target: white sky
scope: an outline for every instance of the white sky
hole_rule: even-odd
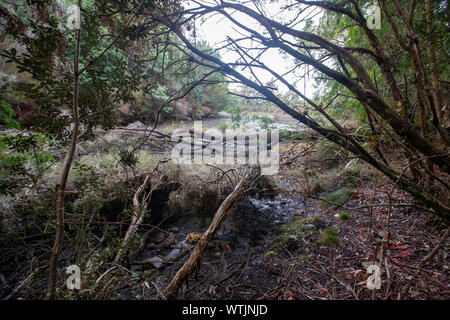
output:
[[[240,29],[225,17],[220,15],[210,15],[203,21],[196,20],[196,35],[198,40],[205,40],[214,48],[219,47],[221,42],[226,40],[227,36],[235,39],[243,36],[236,31],[241,31],[245,34],[247,33]],[[264,64],[278,73],[282,74],[290,70],[294,65],[293,60],[282,55],[277,49],[271,48],[261,56],[261,60]],[[268,17],[281,22],[288,22],[295,18],[298,12],[295,8],[291,11],[285,10],[281,10],[281,7],[292,2],[291,0],[280,0],[273,3],[267,3],[264,5],[265,13]],[[314,90],[312,79],[300,80],[293,75],[287,78],[293,85],[296,81],[295,87],[309,97],[312,97]],[[235,12],[232,17],[247,26],[261,30],[257,22],[242,13]],[[218,51],[225,62],[234,62],[240,57],[237,53],[225,50]],[[262,82],[266,83],[272,80],[273,76],[267,72],[260,70],[254,69],[255,73]],[[313,21],[317,22],[321,15],[319,10],[311,8],[303,14],[314,16]],[[186,1],[183,5],[187,8],[194,8],[198,6],[191,1]],[[279,90],[284,92],[288,90],[284,85],[278,84]],[[247,46],[253,46],[257,45],[249,40],[244,44]],[[300,23],[294,28],[301,29],[304,24]],[[249,76],[250,72],[244,71],[245,76]],[[304,68],[299,71],[304,73]]]

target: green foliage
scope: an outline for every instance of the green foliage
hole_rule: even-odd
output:
[[[304,135],[302,132],[294,131],[290,131],[282,129],[283,130],[279,130],[279,137],[280,141],[291,141],[300,140],[302,139]]]
[[[0,194],[14,194],[17,188],[21,187],[31,182],[35,186],[50,163],[54,161],[53,157],[49,152],[45,150],[48,145],[51,141],[46,135],[34,133],[35,134],[24,135],[0,134]]]
[[[273,240],[273,247],[276,248],[285,245],[288,241],[290,237],[299,237],[303,238],[316,233],[315,229],[305,229],[304,226],[309,223],[315,220],[308,218],[296,218],[290,223],[280,226],[282,233]]]
[[[265,115],[261,116],[257,115],[253,115],[253,120],[257,121],[261,128],[262,129],[266,130],[272,128],[272,125],[276,122],[270,117]]]
[[[139,159],[133,151],[129,150],[120,150],[119,152],[119,156],[120,160],[119,161],[124,167],[128,167],[133,168],[138,164],[139,160]]]
[[[238,128],[243,122],[247,117],[247,114],[242,112],[241,106],[237,105],[229,109],[228,112],[229,113],[231,114],[231,118],[232,122],[233,123],[232,128]]]
[[[226,133],[226,130],[231,128],[232,126],[229,122],[225,121],[224,122],[220,122],[218,125],[218,129],[224,134]]]
[[[339,231],[334,229],[326,229],[321,232],[320,237],[317,243],[319,245],[327,246],[330,247],[339,243]]]
[[[6,127],[8,129],[20,129],[20,126],[13,118],[15,114],[10,104],[6,103],[7,102],[3,102],[1,103],[0,104],[0,123],[3,123]]]
[[[336,144],[330,141],[323,137],[319,137],[319,142],[317,145],[317,151],[315,155],[318,160],[325,161],[325,165],[329,168],[335,167],[339,164],[341,160],[346,158],[348,154],[348,151]]]
[[[324,199],[328,201],[337,204],[342,205],[347,202],[350,198],[354,191],[354,187],[342,187],[328,194]],[[334,205],[327,202],[323,202],[323,205],[326,209]]]
[[[351,215],[348,213],[341,213],[338,218],[339,220],[344,221],[351,219]]]
[[[362,161],[356,161],[359,159],[353,159],[348,162],[340,172],[340,174],[343,178],[342,183],[350,184],[354,184],[359,183],[363,181],[371,180],[379,176],[379,172],[377,172],[374,168],[370,167]]]
[[[288,170],[287,173],[290,176],[297,179],[299,184],[304,190],[302,190],[308,194],[313,194],[324,191],[329,190],[331,186],[330,182],[320,177],[314,170],[310,169],[303,169],[305,170],[297,169],[292,170]]]

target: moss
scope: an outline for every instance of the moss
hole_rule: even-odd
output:
[[[274,251],[269,251],[265,253],[264,252],[264,257],[266,258],[270,258],[275,256],[278,255],[278,252]]]
[[[348,213],[341,213],[338,218],[339,220],[344,221],[351,219],[351,215]]]
[[[330,247],[338,243],[339,241],[339,234],[338,230],[332,229],[326,229],[324,230],[323,230],[317,243],[320,245],[322,245]]]
[[[314,220],[310,218],[295,218],[291,223],[280,226],[281,234],[274,239],[272,244],[274,248],[276,248],[285,245],[288,241],[290,237],[299,237],[304,238],[315,233],[315,230],[308,229],[304,229],[304,226]]]

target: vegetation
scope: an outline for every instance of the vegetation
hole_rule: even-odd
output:
[[[266,262],[295,268],[308,264],[306,279],[313,279],[317,272],[327,275],[340,269],[361,271],[359,260],[344,267],[348,252],[379,264],[390,277],[383,290],[383,299],[413,296],[412,284],[436,283],[435,279],[421,279],[423,267],[435,268],[424,273],[438,276],[448,257],[438,255],[449,233],[450,207],[450,92],[448,0],[377,0],[383,23],[374,27],[371,18],[373,1],[243,0],[232,1],[130,0],[0,0],[0,206],[1,298],[75,299],[140,298],[169,298],[184,294],[180,288],[194,271],[198,276],[203,253],[208,260],[208,249],[214,248],[215,255],[201,275],[228,272],[218,279],[208,278],[193,288],[190,298],[218,298],[216,288],[229,280],[235,285],[248,268],[237,261],[227,261],[228,257]],[[261,175],[263,164],[196,163],[186,166],[172,159],[175,144],[191,145],[191,152],[183,150],[183,158],[210,151],[215,160],[222,154],[208,138],[213,130],[238,132],[246,129],[279,130],[280,142],[270,140],[270,150],[280,150],[280,173],[271,179]],[[62,276],[69,265],[81,266],[84,281],[79,291],[69,292]],[[287,289],[295,282],[286,278],[269,289],[270,281],[252,286],[264,291],[249,298],[279,298],[265,295],[284,282],[283,299],[299,297]],[[322,298],[348,297],[340,290],[323,288],[316,277],[312,288],[298,290],[304,298],[319,290]],[[343,285],[353,298],[377,298],[376,291],[355,290],[361,281],[359,273],[333,280],[358,278],[358,282]],[[206,25],[216,19],[227,27],[225,39],[208,39]],[[406,278],[395,278],[406,269],[395,259],[416,258],[416,263]],[[395,239],[396,234],[408,235],[419,224],[427,238]],[[446,288],[421,288],[415,291],[427,293],[426,297],[442,295]],[[233,299],[237,293],[225,286],[219,293]],[[204,119],[207,123],[200,132],[192,121]],[[271,268],[263,267],[257,281],[266,278]],[[194,136],[201,139],[201,146],[183,140]],[[112,288],[128,288],[123,296]],[[231,232],[217,232],[226,218],[223,228]],[[325,265],[335,269],[312,270]],[[409,248],[413,242],[424,248]]]
[[[338,230],[332,229],[324,229],[320,235],[320,238],[317,243],[320,245],[326,246],[330,246],[328,247],[335,245],[339,243],[339,234]]]
[[[341,205],[347,202],[348,200],[355,191],[356,190],[352,187],[342,187],[328,194],[325,198],[326,202],[325,201],[325,206],[328,207],[335,205]]]
[[[304,238],[310,235],[317,233],[317,231],[313,229],[305,229],[304,226],[309,224],[314,221],[318,221],[317,219],[297,218],[292,221],[291,223],[281,226],[282,234],[275,238],[273,242],[274,249],[281,246],[285,246],[288,243],[289,239]]]
[[[342,221],[345,221],[350,219],[351,217],[352,216],[348,213],[341,213],[340,215],[339,213],[338,219]]]

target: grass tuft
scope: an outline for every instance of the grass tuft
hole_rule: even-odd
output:
[[[338,243],[339,241],[339,234],[338,230],[332,229],[327,229],[323,230],[318,241],[318,244],[330,247]]]

